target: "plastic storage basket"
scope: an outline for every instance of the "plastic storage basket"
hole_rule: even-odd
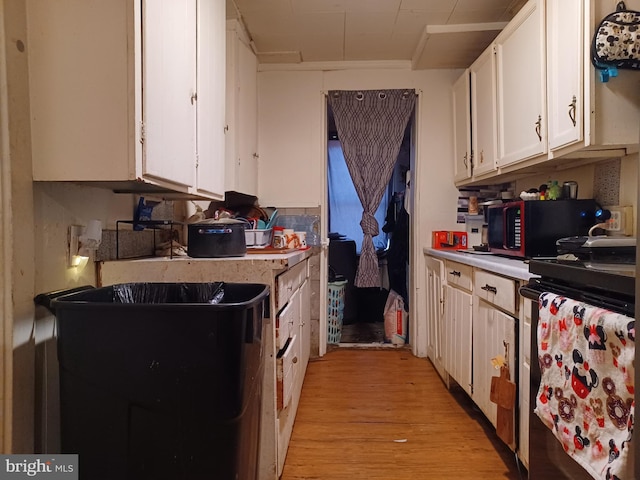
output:
[[[246,243],[247,247],[265,247],[271,244],[272,240],[272,229],[245,229],[245,235]]]
[[[336,344],[340,343],[342,326],[344,311],[344,300],[347,281],[345,279],[344,281],[328,282],[328,343],[332,344]]]

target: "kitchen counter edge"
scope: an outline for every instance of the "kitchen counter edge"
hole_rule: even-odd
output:
[[[457,250],[441,250],[428,247],[423,247],[423,253],[437,258],[453,261],[463,264],[478,268],[494,273],[515,279],[525,281],[537,276],[529,272],[529,268],[528,261],[504,257],[490,254],[484,255],[475,254]]]

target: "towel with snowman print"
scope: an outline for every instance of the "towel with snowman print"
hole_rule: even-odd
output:
[[[537,330],[537,341],[541,380],[536,400],[535,412],[561,443],[566,453],[576,461],[595,479],[612,480],[633,480],[633,451],[632,444],[634,417],[634,385],[635,319],[545,291],[539,296],[539,320]]]

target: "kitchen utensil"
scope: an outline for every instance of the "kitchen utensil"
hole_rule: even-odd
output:
[[[515,405],[516,385],[510,381],[509,369],[507,365],[503,365],[500,369],[500,376],[491,378],[490,401],[497,404],[496,434],[508,445],[513,442],[513,410]]]
[[[562,197],[565,199],[577,199],[578,190],[578,186],[577,182],[573,181],[564,181],[562,189]]]
[[[243,220],[224,218],[226,219],[209,219],[188,225],[188,256],[196,258],[230,257],[237,256],[244,256],[246,252],[246,243],[245,228],[248,224]]]

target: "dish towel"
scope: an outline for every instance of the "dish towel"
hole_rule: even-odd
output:
[[[534,411],[562,444],[565,451],[595,479],[633,480],[633,453],[632,444],[634,417],[634,387],[635,319],[545,291],[539,296],[539,321],[537,331],[538,358],[541,372],[541,380]]]

